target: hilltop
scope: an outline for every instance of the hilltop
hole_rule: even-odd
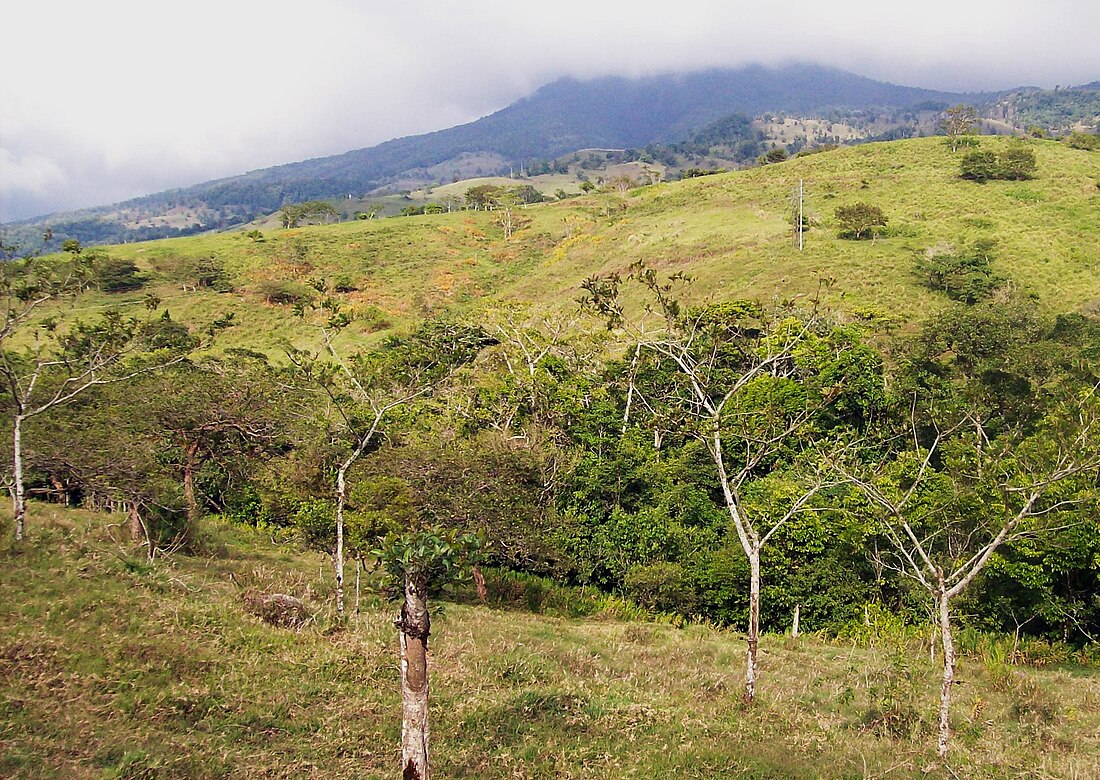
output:
[[[595,273],[622,272],[637,258],[665,271],[683,270],[695,278],[691,294],[697,300],[748,297],[767,299],[814,292],[822,279],[832,280],[828,303],[841,311],[904,323],[925,317],[948,303],[943,295],[929,289],[915,269],[917,258],[931,248],[964,250],[979,240],[992,241],[992,268],[1052,311],[1095,311],[1100,299],[1100,222],[1095,218],[1100,190],[1100,155],[1050,141],[1028,140],[1038,159],[1038,173],[1031,181],[976,183],[959,179],[959,158],[937,137],[841,148],[759,168],[637,188],[621,195],[613,190],[517,210],[530,224],[506,240],[494,212],[470,211],[261,231],[261,235],[231,232],[103,248],[109,256],[132,260],[147,277],[145,288],[127,293],[89,293],[77,302],[78,311],[139,305],[153,291],[178,320],[202,323],[233,310],[237,326],[225,332],[222,345],[279,353],[285,340],[306,344],[315,337],[292,313],[293,298],[314,278],[322,277],[344,290],[340,297],[360,317],[344,338],[361,339],[440,310],[470,313],[510,302],[528,302],[541,312],[571,309],[584,279]],[[890,219],[887,229],[874,242],[838,239],[836,208],[864,201],[880,207]],[[810,224],[803,253],[792,242],[792,192],[801,179]],[[205,262],[219,267],[222,293],[200,283],[194,268]],[[981,137],[982,149],[1003,149],[1008,139]]]

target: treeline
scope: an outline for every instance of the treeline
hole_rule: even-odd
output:
[[[291,353],[279,366],[244,350],[181,360],[123,381],[94,385],[78,398],[27,421],[23,443],[29,492],[73,504],[134,510],[134,531],[153,548],[194,545],[198,517],[213,512],[249,525],[294,529],[311,544],[335,555],[336,511],[344,512],[348,558],[367,557],[377,536],[407,526],[431,525],[484,535],[492,564],[619,592],[651,608],[742,627],[750,618],[750,578],[758,576],[760,630],[786,630],[797,607],[803,629],[839,631],[874,604],[915,622],[928,619],[929,595],[903,566],[908,551],[892,550],[883,517],[913,511],[907,521],[948,569],[976,553],[966,546],[994,539],[1028,479],[1059,474],[1054,429],[1092,418],[1092,393],[1100,375],[1100,325],[1075,314],[1048,319],[1030,301],[1008,297],[951,310],[910,338],[885,337],[870,326],[793,308],[774,310],[749,302],[681,309],[668,283],[637,275],[664,315],[662,338],[629,338],[631,323],[608,293],[612,280],[591,281],[588,310],[611,318],[616,340],[591,319],[549,324],[504,311],[476,326],[434,321],[369,353]],[[1058,478],[989,557],[955,610],[966,625],[1085,644],[1099,632],[1100,533],[1092,513],[1096,472],[1083,467]],[[160,311],[132,330],[151,348],[185,350],[193,337]],[[346,324],[335,293],[320,285],[309,315],[325,333]],[[41,380],[64,384],[78,359],[46,367]],[[334,482],[343,462],[356,450],[362,456],[345,467],[342,499]],[[29,359],[9,346],[6,366]],[[757,534],[756,564],[743,536]],[[1071,457],[1092,455],[1092,438]],[[125,360],[151,360],[136,348]],[[886,508],[907,495],[913,506]],[[1048,512],[1055,530],[1040,534]]]

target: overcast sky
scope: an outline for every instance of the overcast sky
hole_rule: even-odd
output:
[[[640,75],[760,62],[772,64],[795,59],[829,64],[895,83],[941,89],[970,90],[1078,84],[1100,79],[1100,3],[1095,0],[932,0],[902,4],[845,0],[785,3],[689,0],[661,3],[556,0],[537,4],[513,0],[358,2],[351,0],[194,0],[172,4],[146,0],[37,0],[13,3],[5,10],[0,72],[0,221],[98,204],[276,164],[369,146],[394,137],[443,128],[484,116],[560,76]]]

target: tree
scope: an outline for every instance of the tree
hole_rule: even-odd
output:
[[[888,219],[880,208],[864,202],[861,202],[837,208],[836,215],[841,227],[840,237],[858,240],[870,238],[874,239],[876,235],[876,228],[884,227],[888,224]]]
[[[584,304],[605,317],[610,327],[623,327],[642,351],[650,353],[666,371],[663,387],[652,392],[644,405],[660,410],[666,422],[678,435],[696,438],[706,444],[725,506],[750,569],[746,670],[744,700],[750,704],[755,697],[759,635],[762,549],[792,518],[815,511],[814,497],[839,483],[826,472],[825,433],[819,426],[821,413],[847,392],[849,382],[859,382],[859,371],[873,370],[878,361],[847,332],[829,329],[814,309],[800,313],[787,306],[771,310],[753,303],[740,302],[685,309],[673,295],[674,285],[687,279],[679,275],[662,284],[653,271],[636,262],[629,278],[643,286],[659,319],[654,330],[625,319],[619,295],[620,279],[615,276],[586,279]]]
[[[320,200],[284,205],[280,212],[283,228],[297,228],[303,220],[311,219],[332,220],[339,218],[339,214],[335,207],[327,201]]]
[[[941,119],[941,128],[950,141],[952,152],[956,152],[963,137],[973,134],[979,123],[979,115],[973,107],[962,104],[958,104],[945,110]]]
[[[329,294],[326,283],[318,282],[314,284],[321,297],[312,306],[322,316],[320,348],[313,352],[287,347],[287,355],[306,387],[322,394],[328,401],[335,426],[333,432],[334,443],[341,453],[334,469],[335,545],[331,551],[336,585],[335,599],[337,614],[344,614],[345,508],[348,496],[347,474],[370,446],[376,446],[383,421],[392,411],[430,393],[459,367],[471,361],[488,342],[480,328],[442,321],[429,321],[405,338],[392,338],[380,349],[343,355],[334,344],[335,336],[352,321]]]
[[[429,597],[462,578],[481,544],[477,537],[428,528],[387,535],[374,554],[384,578],[384,586],[392,598],[401,602],[400,616],[394,623],[399,632],[402,690],[402,777],[406,780],[429,780],[429,668],[427,654],[431,625],[429,610]]]
[[[893,442],[899,448],[881,463],[860,469],[841,464],[840,469],[877,511],[877,518],[886,552],[877,554],[881,564],[916,582],[933,600],[942,649],[943,667],[937,734],[937,754],[942,758],[947,755],[950,732],[949,715],[957,658],[953,637],[951,603],[973,583],[1000,548],[1015,540],[1053,527],[1064,512],[1094,501],[1090,493],[1096,469],[1100,466],[1100,401],[1095,386],[1060,400],[1033,430],[1018,426],[991,437],[988,423],[973,409],[913,405],[908,431]]]
[[[159,370],[184,358],[184,352],[160,349],[142,356],[146,343],[141,322],[123,317],[118,311],[108,311],[98,321],[90,323],[76,322],[66,328],[52,319],[44,320],[37,330],[33,345],[20,351],[0,347],[0,381],[11,404],[13,453],[12,490],[15,520],[15,538],[22,540],[27,510],[24,477],[23,430],[25,422],[57,407],[67,405],[91,388],[101,385],[125,381],[139,375]]]
[[[294,399],[274,381],[269,366],[259,361],[239,357],[219,360],[209,359],[199,364],[183,363],[146,381],[137,389],[147,399],[143,413],[170,444],[171,456],[163,458],[177,470],[182,484],[188,519],[192,523],[199,518],[200,504],[196,488],[196,476],[206,463],[215,463],[230,471],[246,460],[258,459],[271,451],[278,441],[279,417],[289,414]]]

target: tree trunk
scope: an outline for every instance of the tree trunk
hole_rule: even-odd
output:
[[[68,488],[56,474],[50,474],[49,478],[52,486],[57,497],[57,502],[63,506],[70,506],[70,500]]]
[[[941,590],[937,597],[937,603],[943,654],[943,674],[940,700],[937,751],[940,758],[945,758],[947,754],[949,735],[949,711],[952,688],[954,683],[956,658],[950,624],[949,599],[941,586]]]
[[[144,542],[144,534],[137,501],[131,501],[129,511],[130,527],[130,531],[132,539],[135,543],[140,543]]]
[[[800,604],[796,604],[794,609],[792,625],[792,638],[798,638],[799,634],[800,612]]]
[[[749,614],[747,636],[747,657],[745,691],[743,698],[745,704],[752,704],[755,696],[756,670],[759,635],[760,579],[760,552],[758,548],[749,556],[750,568]]]
[[[19,414],[14,417],[13,430],[13,511],[15,523],[15,541],[21,541],[24,535],[26,512],[26,497],[23,476],[23,463],[21,427],[24,418]]]
[[[344,612],[344,517],[343,512],[346,499],[346,468],[341,466],[337,473],[336,535],[336,546],[333,559],[335,572],[335,595],[337,616],[342,617]]]
[[[403,780],[429,780],[429,727],[428,668],[427,649],[430,624],[426,600],[426,588],[418,587],[413,578],[405,577],[405,597],[398,626],[400,633],[402,685],[402,752]]]
[[[194,474],[195,458],[197,451],[197,445],[192,443],[185,448],[185,459],[183,467],[183,476],[185,500],[187,508],[187,517],[190,525],[198,521],[199,509],[194,487]]]

